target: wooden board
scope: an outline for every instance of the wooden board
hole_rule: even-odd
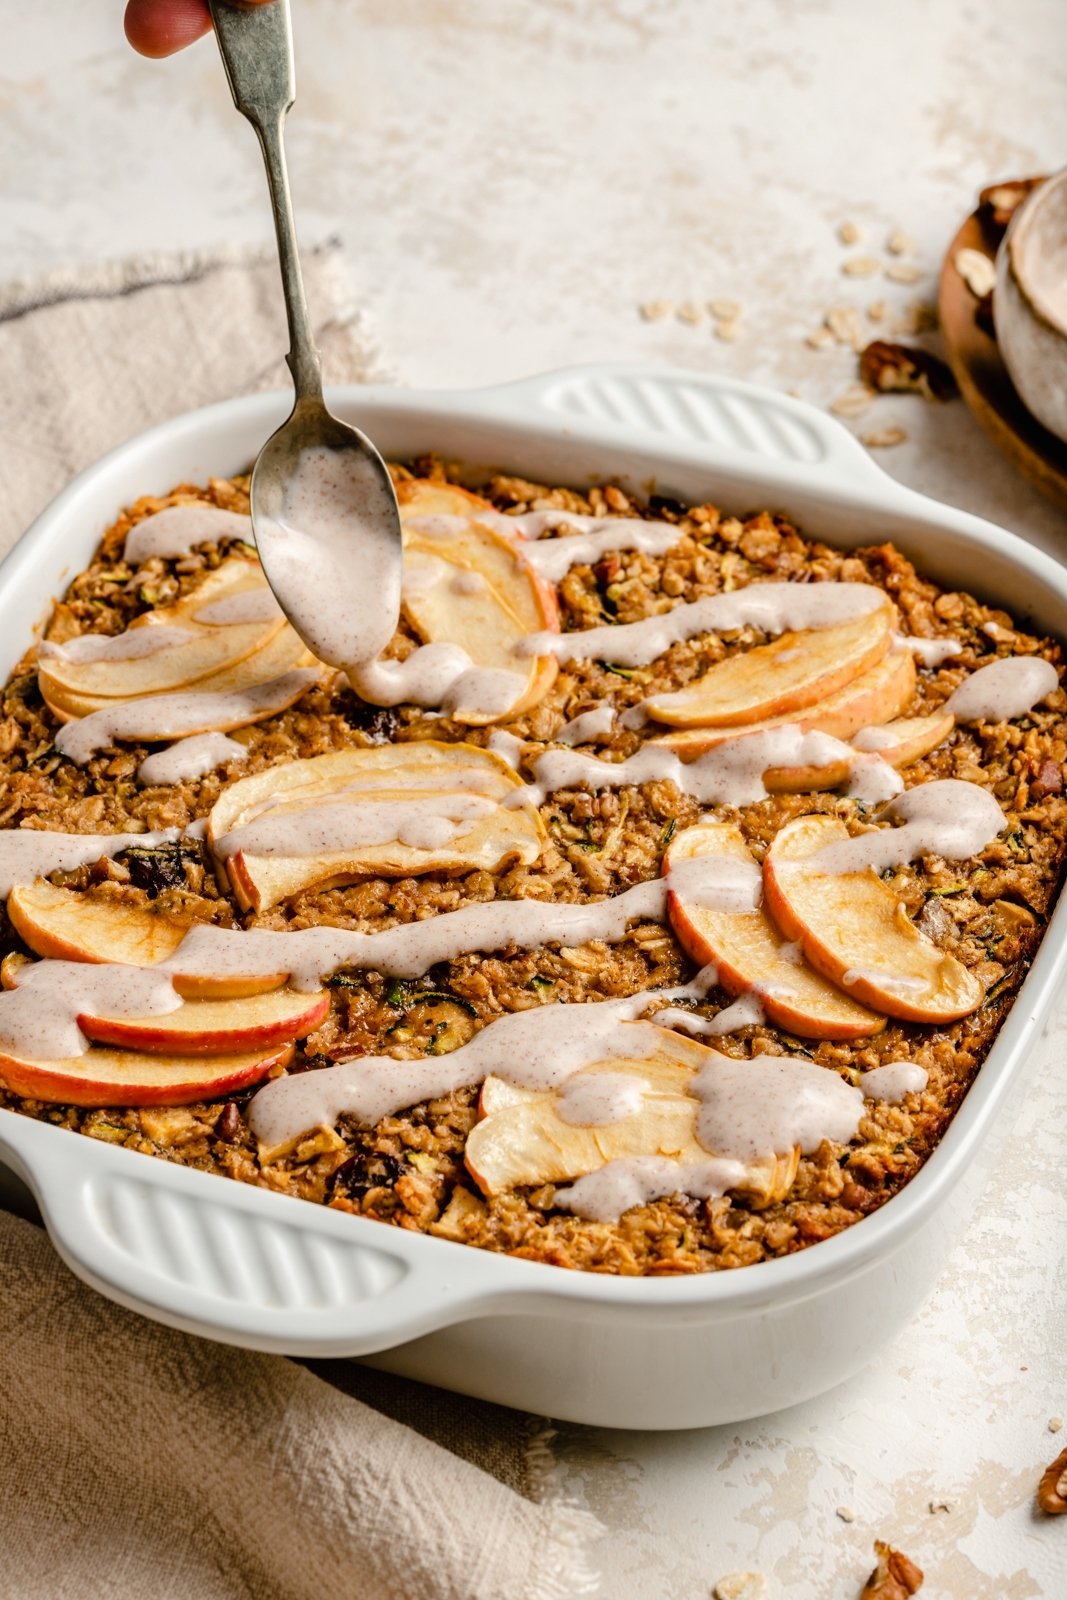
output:
[[[993,256],[995,246],[976,211],[965,221],[950,246],[942,267],[938,298],[940,322],[949,362],[964,399],[983,429],[1023,476],[1061,509],[1067,512],[1067,446],[1041,425],[1024,406],[1000,356],[995,338],[975,322],[977,300],[954,266],[956,254],[961,248],[972,248]]]

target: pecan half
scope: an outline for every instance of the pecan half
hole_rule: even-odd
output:
[[[871,1574],[862,1592],[861,1600],[907,1600],[921,1588],[924,1578],[923,1572],[907,1556],[880,1540],[876,1540],[874,1546],[877,1558],[877,1566]]]
[[[1062,764],[1049,758],[1041,761],[1036,775],[1029,785],[1029,791],[1032,798],[1039,799],[1062,793],[1064,788],[1064,776]]]
[[[979,198],[979,209],[983,220],[997,233],[1003,234],[1018,207],[1029,194],[1046,179],[1043,175],[1028,178],[1007,180],[989,186],[981,190]]]
[[[1067,1513],[1067,1448],[1050,1465],[1042,1475],[1037,1492],[1037,1503],[1041,1510],[1049,1514],[1060,1514]]]
[[[930,400],[948,400],[957,394],[957,386],[950,370],[939,358],[920,348],[876,339],[861,352],[859,364],[860,376],[868,386],[880,392],[918,393]]]

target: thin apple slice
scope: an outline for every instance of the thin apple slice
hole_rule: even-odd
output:
[[[942,743],[955,725],[954,717],[947,712],[929,716],[901,719],[864,730],[869,737],[852,741],[859,754],[874,754],[898,770],[910,765]],[[764,786],[772,793],[800,793],[830,790],[848,782],[853,769],[853,762],[844,758],[821,767],[801,766],[772,768],[763,775]]]
[[[514,717],[538,703],[547,693],[559,669],[554,655],[525,660],[515,655],[515,647],[528,633],[560,629],[556,593],[522,557],[519,538],[512,540],[475,520],[478,510],[493,511],[488,503],[450,486],[415,481],[400,485],[402,521],[406,522],[404,613],[425,643],[450,642],[463,648],[477,667],[506,670],[524,679],[509,710],[492,716],[473,710],[457,710],[456,720],[474,724]],[[431,536],[410,526],[413,517],[458,516],[467,519],[462,526]]]
[[[820,852],[850,836],[842,821],[814,814],[796,819],[778,833],[766,855],[763,868],[765,897],[770,913],[788,938],[799,941],[809,962],[833,982],[843,986],[860,1001],[896,1018],[923,1023],[943,1023],[968,1015],[982,1003],[985,994],[980,980],[952,956],[942,951],[910,922],[905,906],[888,884],[871,872],[827,872],[818,865]]]
[[[906,650],[890,650],[876,665],[815,705],[750,725],[744,731],[760,732],[786,726],[797,727],[802,733],[821,732],[842,740],[848,740],[861,729],[890,722],[906,709],[915,692],[916,672],[913,656]],[[658,736],[650,743],[670,748],[684,762],[695,760],[737,734],[737,728],[718,726],[689,728]]]
[[[844,1040],[864,1038],[882,1031],[886,1020],[825,979],[787,945],[762,906],[750,911],[715,908],[682,890],[668,891],[667,905],[671,926],[685,950],[700,966],[715,965],[720,985],[735,997],[756,990],[767,1019],[801,1038]],[[734,823],[700,823],[677,834],[664,858],[663,869],[668,874],[683,861],[712,858],[725,864],[739,862],[754,874],[759,871],[741,832]]]
[[[242,908],[261,910],[308,889],[335,886],[366,876],[408,876],[434,871],[497,870],[507,861],[531,864],[541,855],[545,834],[538,812],[527,802],[505,805],[500,802],[521,795],[522,781],[498,756],[472,746],[424,741],[404,745],[348,750],[279,766],[227,786],[209,817],[208,840]],[[455,831],[441,842],[414,844],[397,839],[302,854],[256,853],[253,832],[236,848],[226,843],[263,820],[322,819],[323,808],[385,806],[401,814],[398,807],[423,803],[444,813],[446,799],[473,796],[493,803],[486,815],[455,825]]]
[[[707,1162],[709,1154],[695,1137],[698,1102],[685,1091],[696,1070],[714,1055],[697,1042],[664,1029],[664,1044],[655,1057],[642,1059],[615,1058],[583,1068],[577,1077],[601,1073],[629,1073],[646,1084],[639,1110],[620,1121],[597,1127],[580,1126],[563,1120],[558,1113],[559,1096],[554,1093],[534,1094],[487,1080],[482,1101],[492,1108],[468,1135],[464,1157],[471,1176],[485,1195],[492,1196],[513,1189],[577,1179],[617,1159],[635,1156],[664,1156],[692,1166]],[[785,1197],[796,1175],[799,1152],[795,1149],[747,1164],[736,1189],[760,1206]]]
[[[121,963],[148,967],[167,960],[176,952],[190,925],[143,907],[130,906],[117,901],[104,901],[40,881],[29,887],[13,887],[7,901],[8,916],[23,942],[39,956],[97,963]],[[175,977],[174,988],[187,998],[227,998],[259,994],[279,988],[290,975],[285,970],[273,974]]]
[[[171,606],[160,608],[136,620],[129,631],[140,635],[150,628],[166,627],[180,629],[187,638],[148,654],[120,660],[69,660],[60,655],[41,658],[41,676],[49,693],[63,692],[88,699],[118,698],[125,699],[171,691],[233,666],[268,643],[284,625],[284,617],[218,626],[197,623],[197,614],[213,603],[267,588],[259,564],[232,556],[211,573],[197,589]]]
[[[690,688],[650,698],[644,706],[650,718],[676,727],[705,726],[735,727],[762,721],[811,706],[834,694],[881,661],[890,649],[895,609],[887,597],[876,608],[851,621],[822,628],[784,633],[771,643],[739,653],[715,665]]]
[[[271,635],[263,646],[252,651],[240,661],[188,684],[174,692],[203,694],[216,693],[240,693],[282,676],[294,669],[319,665],[292,628],[284,624]],[[54,682],[43,668],[39,672],[39,688],[48,707],[59,720],[66,722],[112,708],[119,702],[115,697],[81,695]],[[213,722],[203,731],[219,731],[219,723]],[[155,696],[143,695],[129,698],[149,700]]]
[[[220,1058],[144,1054],[135,1051],[92,1048],[82,1056],[54,1061],[23,1060],[0,1051],[0,1080],[12,1093],[26,1099],[96,1108],[140,1107],[188,1104],[227,1097],[255,1084],[292,1059],[292,1043]]]

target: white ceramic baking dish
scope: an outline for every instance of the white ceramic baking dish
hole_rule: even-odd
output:
[[[394,1229],[79,1137],[6,1111],[0,1117],[0,1156],[33,1190],[58,1251],[76,1273],[112,1299],[173,1326],[252,1348],[296,1354],[367,1357],[392,1370],[476,1396],[571,1420],[632,1428],[680,1428],[742,1419],[801,1401],[847,1378],[900,1329],[928,1293],[1005,1132],[1036,1032],[1067,965],[1066,910],[1060,906],[1007,1022],[938,1150],[902,1194],[845,1233],[789,1258],[729,1273],[652,1281],[573,1273]],[[1058,632],[1067,613],[1067,572],[1015,537],[973,516],[928,500],[888,479],[840,424],[802,403],[739,383],[680,371],[615,366],[568,370],[477,393],[432,393],[348,387],[331,396],[339,413],[362,426],[388,455],[406,457],[428,449],[563,484],[602,479],[740,510],[785,509],[810,532],[846,547],[891,538],[942,584],[965,586],[1048,632]],[[140,494],[243,470],[289,406],[287,396],[242,398],[178,418],[118,448],[75,480],[34,524],[0,571],[0,671],[9,672],[68,575],[83,567],[121,506]]]

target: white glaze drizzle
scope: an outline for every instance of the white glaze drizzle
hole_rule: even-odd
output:
[[[45,641],[38,647],[38,659],[76,664],[131,661],[184,645],[197,636],[191,630],[163,623],[134,626],[116,635],[86,634],[78,636],[62,644]]]
[[[511,516],[487,510],[469,516],[441,515],[410,518],[406,526],[424,537],[453,538],[473,523],[485,526],[509,539],[524,542],[517,544],[524,560],[548,581],[558,583],[573,566],[596,563],[608,551],[636,550],[653,555],[663,555],[687,535],[684,528],[663,522],[622,517],[599,517],[562,511],[535,511]],[[572,529],[575,533],[563,539],[546,540],[542,535],[558,528]]]
[[[852,620],[885,605],[884,592],[868,584],[830,582],[809,584],[770,581],[751,584],[736,590],[677,605],[669,611],[635,622],[564,633],[540,632],[529,635],[517,648],[518,655],[554,655],[561,661],[602,659],[630,667],[645,665],[666,652],[674,644],[702,634],[735,631],[749,626],[774,635],[790,630],[827,627]]]
[[[89,1042],[76,1023],[79,1015],[131,1018],[165,1015],[183,1004],[166,973],[157,968],[57,960],[48,960],[30,964],[19,970],[17,988],[0,991],[0,1048],[19,1059],[61,1060],[79,1056],[89,1048]]]
[[[636,1156],[616,1159],[555,1192],[554,1203],[586,1220],[608,1223],[615,1222],[628,1210],[677,1193],[689,1194],[699,1198],[716,1198],[744,1184],[748,1170],[743,1163],[728,1158],[712,1157],[700,1162],[684,1162],[665,1156]]]
[[[926,990],[929,986],[927,979],[904,975],[899,975],[876,968],[863,966],[846,969],[840,980],[843,987],[850,988],[861,982],[872,985],[889,993],[896,993],[902,995]]]
[[[609,703],[583,713],[566,722],[553,736],[555,742],[569,747],[610,737],[615,728],[615,709]]]
[[[120,701],[112,708],[98,711],[64,725],[55,736],[56,750],[77,764],[84,764],[96,753],[122,741],[154,742],[203,731],[206,725],[220,730],[237,727],[291,704],[296,690],[308,687],[320,677],[317,669],[297,669],[246,690],[232,693],[187,691],[148,696],[132,701]]]
[[[5,898],[15,886],[29,886],[38,878],[56,871],[72,871],[130,848],[149,848],[174,842],[182,836],[180,828],[170,828],[155,832],[107,834],[73,834],[25,828],[0,828],[0,897]]]
[[[908,1094],[922,1092],[926,1088],[929,1076],[927,1070],[917,1063],[901,1061],[885,1063],[859,1075],[859,1087],[866,1098],[879,1102],[898,1105]]]
[[[231,512],[203,502],[193,502],[165,508],[143,519],[127,535],[124,548],[124,559],[131,564],[138,564],[154,557],[175,558],[187,555],[199,544],[218,542],[226,538],[237,539],[251,545],[254,541],[251,519],[248,515]]]
[[[525,741],[503,729],[495,729],[490,735],[487,742],[487,748],[501,759],[514,771],[519,770],[525,745]]]
[[[138,770],[138,781],[144,785],[172,784],[202,776],[220,766],[247,761],[249,752],[244,745],[219,732],[207,732],[182,739],[145,758]]]
[[[670,870],[670,884],[672,891],[684,897],[686,904],[726,913],[744,914],[758,910],[763,898],[763,879],[759,866],[754,862],[709,853],[703,856],[682,857],[672,862]]]
[[[417,647],[404,661],[375,659],[350,670],[348,675],[359,696],[375,705],[390,706],[406,703],[426,708],[440,707],[449,712],[491,716],[502,715],[518,701],[527,684],[527,675],[501,668],[478,667],[461,645],[440,641]]]
[[[835,766],[844,761],[863,792],[881,800],[900,791],[900,777],[879,758],[861,754],[842,741],[822,732],[806,732],[797,725],[785,725],[760,731],[740,731],[694,761],[683,763],[669,747],[648,743],[624,761],[614,762],[564,749],[547,750],[531,764],[535,782],[526,792],[540,804],[548,793],[566,788],[587,786],[596,790],[663,781],[671,781],[680,792],[689,794],[704,804],[744,805],[766,798],[765,772],[780,767]]]
[[[317,805],[309,805],[293,812],[265,810],[258,817],[224,835],[213,844],[214,853],[223,859],[239,851],[252,855],[298,857],[397,843],[416,849],[433,850],[450,842],[470,824],[491,815],[498,803],[482,794],[440,791],[416,798],[395,797],[378,803],[361,795],[346,802],[342,793]]]
[[[981,668],[964,681],[950,697],[945,706],[960,722],[1001,721],[1025,715],[1056,689],[1059,682],[1057,671],[1049,662],[1038,656],[1011,656],[999,659]]]
[[[813,860],[819,871],[830,873],[861,872],[870,869],[880,872],[930,853],[949,860],[964,860],[977,854],[996,838],[1005,826],[1005,818],[995,798],[987,790],[965,780],[947,779],[921,784],[899,796],[879,812],[879,820],[901,820],[904,826],[876,829],[825,847]]]
[[[579,1071],[566,1079],[562,1086],[556,1106],[557,1115],[566,1123],[577,1126],[594,1127],[611,1125],[641,1111],[644,1093],[649,1087],[647,1081],[634,1074],[607,1072]]]
[[[925,668],[934,669],[961,653],[962,647],[958,642],[946,639],[933,639],[894,633],[894,644],[896,648],[909,650]]]
[[[739,1061],[717,1054],[694,1075],[692,1091],[703,1103],[697,1119],[697,1136],[704,1149],[744,1161],[785,1154],[797,1146],[803,1155],[814,1152],[825,1138],[845,1144],[856,1134],[863,1111],[863,1092],[845,1083],[836,1072],[800,1058],[762,1054],[749,1061]]]

